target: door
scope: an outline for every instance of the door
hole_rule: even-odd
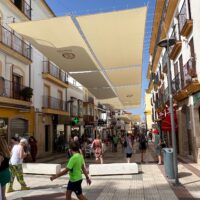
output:
[[[51,104],[50,91],[50,87],[48,85],[44,85],[44,91],[43,95],[44,93],[43,100],[43,107],[47,108],[51,108]]]
[[[14,74],[13,75],[13,88],[12,86],[13,92],[13,98],[18,99],[20,99],[20,94],[22,87],[22,77],[20,75]]]
[[[190,111],[189,107],[186,107],[186,120],[187,132],[188,146],[188,155],[192,155],[193,148],[191,147],[193,146],[192,141],[192,135],[191,126]]]
[[[45,125],[45,152],[48,152],[49,151],[49,147],[50,135],[50,126],[49,125]]]
[[[62,102],[63,96],[62,91],[58,90],[57,95],[58,100],[57,104],[58,102],[57,109],[62,110],[63,110],[63,100]]]

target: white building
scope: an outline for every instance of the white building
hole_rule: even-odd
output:
[[[174,0],[172,1],[158,1],[157,0],[150,47],[150,56],[152,56],[152,63],[150,63],[148,70],[148,76],[150,79],[149,90],[152,94],[152,100],[154,121],[157,121],[163,133],[165,138],[171,146],[171,127],[168,106],[169,106],[167,72],[167,64],[168,56],[165,49],[156,46],[157,42],[166,37],[172,39],[176,39],[175,45],[171,46],[169,50],[169,57],[171,66],[172,80],[172,91],[174,99],[174,107],[176,127],[178,153],[183,156],[199,162],[200,134],[200,125],[199,121],[200,117],[200,100],[199,96],[200,86],[200,60],[200,49],[199,45],[200,39],[200,34],[199,30],[200,24],[200,18],[199,14],[200,6],[200,1],[194,0]],[[161,28],[159,31],[159,24]]]

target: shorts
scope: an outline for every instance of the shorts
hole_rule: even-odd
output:
[[[67,190],[75,192],[76,195],[78,196],[82,194],[82,190],[81,183],[82,185],[82,180],[78,180],[80,181],[73,182],[69,181],[68,183]]]
[[[131,158],[132,157],[132,153],[127,153],[126,156],[127,158]]]

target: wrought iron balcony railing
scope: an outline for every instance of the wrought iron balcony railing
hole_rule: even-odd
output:
[[[173,95],[177,93],[177,92],[181,90],[182,86],[181,88],[181,77],[179,72],[172,81],[172,93]]]
[[[1,97],[5,97],[14,99],[27,101],[30,102],[30,98],[27,98],[27,95],[22,91],[26,88],[29,88],[25,86],[12,81],[7,80],[2,77],[0,77],[0,95]]]
[[[181,82],[182,88],[183,88],[187,86],[188,84],[192,83],[194,77],[195,78],[197,77],[196,68],[196,62],[195,58],[190,58],[187,62],[183,67],[182,75],[183,79],[182,77],[182,84]]]
[[[169,99],[169,94],[168,87],[164,90],[164,94],[163,99],[164,103],[167,103]]]
[[[68,83],[68,78],[67,73],[60,69],[49,61],[44,61],[43,64],[43,73],[47,73],[60,80],[65,83]]]
[[[170,39],[175,39],[177,44],[178,41],[181,41],[179,30],[178,24],[176,24],[173,26],[173,30],[171,34]],[[169,55],[170,55],[174,47],[174,45],[170,47],[169,50]]]
[[[11,0],[11,1],[24,15],[29,19],[31,19],[31,15],[32,9],[30,5],[28,4],[26,0]]]
[[[23,56],[31,60],[31,48],[30,44],[27,43],[12,32],[4,27],[5,26],[0,25],[1,32],[0,37],[0,42],[7,46],[13,50],[17,52]]]
[[[166,50],[162,58],[162,62],[163,72],[165,72],[166,74],[167,70],[167,64],[169,57],[168,59],[168,54]]]
[[[190,0],[184,0],[183,5],[178,16],[179,26],[180,33],[185,36],[187,36],[192,29],[192,22],[191,15],[190,4]]]
[[[184,2],[179,14],[179,26],[181,31],[184,26],[187,20],[187,19],[191,19],[190,16],[189,12],[191,11],[188,9],[187,8],[187,0],[184,0]]]
[[[48,96],[43,96],[43,108],[47,108],[56,110],[65,111],[67,112],[68,111],[67,106],[67,102],[64,101],[60,99],[54,97]]]

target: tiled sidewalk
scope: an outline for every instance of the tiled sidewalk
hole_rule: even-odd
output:
[[[163,200],[192,199],[192,195],[197,200],[200,196],[200,178],[194,174],[181,164],[179,164],[179,169],[181,177],[180,181],[183,185],[179,189],[174,189],[172,185],[169,184],[162,171],[162,167],[160,168],[157,164],[153,163],[154,159],[152,155],[152,148],[146,153],[145,158],[146,164],[139,164],[140,172],[142,173],[135,175],[128,175],[92,177],[92,186],[87,186],[85,181],[83,181],[83,190],[89,200],[129,200],[133,199],[140,200]],[[67,177],[62,177],[52,182],[49,180],[49,176],[35,175],[26,175],[25,179],[27,183],[32,189],[29,191],[19,191],[12,193],[8,194],[8,200],[17,199],[30,200],[37,199],[50,200],[65,199],[65,189],[68,178]],[[117,163],[126,161],[124,154],[120,149],[117,153],[112,153],[108,150],[104,157],[105,163]],[[140,155],[138,151],[138,146],[136,143],[135,148],[136,152],[133,156],[133,162],[140,162]],[[59,163],[64,163],[66,158],[59,158]],[[87,163],[91,163],[95,161],[92,160],[86,160]],[[14,187],[20,189],[17,182]],[[178,192],[179,194],[177,198]]]

